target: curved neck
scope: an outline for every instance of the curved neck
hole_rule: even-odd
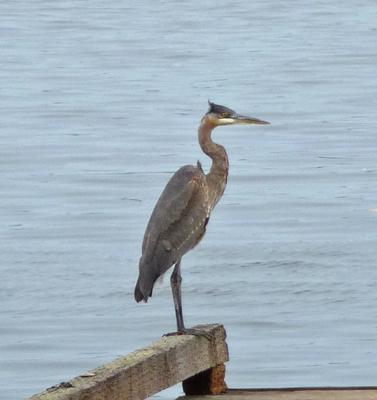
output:
[[[213,142],[211,138],[211,132],[217,125],[216,120],[207,115],[206,114],[203,118],[199,127],[198,134],[199,143],[204,153],[212,159],[212,165],[210,171],[206,176],[209,191],[210,211],[213,209],[221,197],[224,191],[226,186],[229,167],[228,157],[224,147]]]

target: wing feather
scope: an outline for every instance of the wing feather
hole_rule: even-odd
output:
[[[187,252],[197,244],[204,234],[209,215],[208,198],[208,189],[205,176],[200,166],[196,167],[188,165],[181,168],[174,174],[167,184],[153,211],[146,229],[142,246],[142,255],[139,265],[139,278],[137,286],[143,295],[142,299],[146,301],[147,297],[151,295],[154,282]]]

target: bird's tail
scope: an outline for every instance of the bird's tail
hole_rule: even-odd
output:
[[[142,301],[147,302],[149,296],[145,296],[142,292],[140,288],[140,278],[139,278],[136,284],[134,292],[134,297],[137,303]],[[153,293],[150,293],[150,297],[151,295]]]
[[[139,264],[139,276],[134,291],[134,295],[136,302],[142,301],[147,302],[148,298],[152,296],[154,285],[156,281],[159,277],[159,274],[155,272],[156,270],[153,264],[145,262],[145,258],[141,256]]]

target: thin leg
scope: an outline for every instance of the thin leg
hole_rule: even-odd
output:
[[[185,329],[183,319],[182,305],[181,296],[181,285],[182,279],[180,271],[180,267],[181,259],[175,265],[173,272],[170,279],[172,291],[175,310],[177,326],[177,331],[182,333]]]
[[[179,260],[175,265],[173,272],[170,279],[172,291],[175,310],[177,326],[177,332],[181,334],[189,334],[199,336],[203,336],[210,340],[212,338],[210,334],[203,330],[192,329],[188,329],[184,327],[183,317],[181,295],[181,285],[182,279],[180,271],[180,266],[181,260]]]

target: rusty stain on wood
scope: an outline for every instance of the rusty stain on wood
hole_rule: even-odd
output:
[[[186,395],[218,395],[223,393],[227,390],[227,386],[225,382],[225,365],[219,365],[195,375],[183,381],[183,390]]]

